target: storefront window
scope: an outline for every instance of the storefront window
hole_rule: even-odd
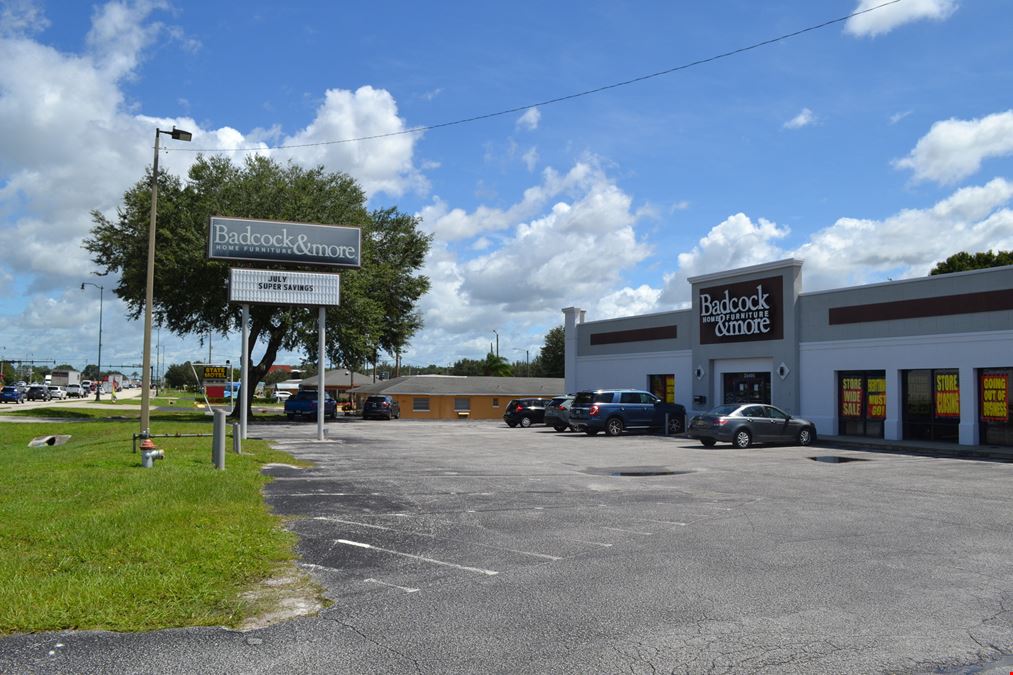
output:
[[[675,377],[671,374],[665,375],[649,375],[649,391],[663,401],[670,403],[675,403]]]
[[[903,435],[905,439],[955,442],[959,441],[960,401],[959,376],[957,369],[926,370],[903,371]]]
[[[848,371],[838,373],[838,406],[839,434],[844,435],[882,438],[886,404],[886,384],[885,371]]]
[[[727,404],[742,403],[752,403],[771,404],[771,372],[746,372],[744,373],[723,373],[723,403]]]
[[[1013,446],[1013,410],[1010,403],[1009,388],[1013,373],[1013,368],[981,369],[978,374],[978,393],[980,424],[980,443],[988,445]]]

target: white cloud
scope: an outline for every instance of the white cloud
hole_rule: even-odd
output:
[[[941,21],[949,18],[957,8],[957,0],[904,0],[895,4],[885,6],[849,19],[845,25],[845,32],[857,37],[875,36],[887,33],[902,25],[921,20]],[[860,0],[854,12],[864,11],[883,4],[883,0]]]
[[[980,167],[983,160],[992,157],[1013,155],[1013,109],[977,119],[967,120],[950,119],[936,122],[925,136],[921,138],[907,157],[894,162],[895,167],[913,170],[916,181],[930,180],[942,184],[952,184],[975,173]]]
[[[516,125],[518,129],[534,130],[538,128],[541,114],[539,109],[537,107],[533,107],[526,110],[517,120]]]
[[[686,280],[691,277],[775,260],[782,256],[782,251],[774,242],[789,235],[788,228],[779,227],[774,223],[761,218],[755,223],[742,212],[731,216],[711,229],[690,252],[678,254],[678,270],[664,275],[664,291],[659,301],[668,306],[682,305],[689,301],[689,286]]]
[[[663,291],[644,284],[636,288],[626,287],[602,297],[590,312],[595,319],[602,319],[643,314],[656,311]]]
[[[814,124],[816,122],[816,118],[811,109],[805,107],[796,116],[784,123],[783,127],[787,129],[797,129]]]
[[[459,208],[452,208],[438,196],[434,197],[432,203],[421,210],[420,215],[425,229],[445,241],[468,238],[481,234],[503,230],[537,214],[553,198],[585,185],[592,177],[596,170],[593,161],[577,162],[567,174],[561,175],[549,166],[542,173],[542,184],[525,189],[522,200],[506,209],[480,206],[470,214]]]
[[[910,115],[912,111],[911,110],[907,110],[892,114],[889,118],[889,122],[891,125],[895,125]]]
[[[321,144],[287,151],[301,164],[323,164],[327,169],[345,171],[357,179],[369,195],[382,192],[392,196],[399,196],[411,189],[423,192],[429,187],[427,181],[413,163],[414,144],[421,138],[421,133],[402,133],[408,127],[398,115],[396,102],[389,92],[364,85],[354,92],[333,89],[326,92],[324,101],[318,109],[314,120],[306,128],[283,140],[283,145]],[[329,141],[387,135],[388,136],[359,142],[335,143]]]
[[[539,160],[539,154],[537,148],[533,146],[522,155],[522,159],[529,172],[533,172]]]
[[[633,207],[632,198],[615,185],[594,160],[589,159],[577,163],[564,175],[547,168],[542,183],[527,189],[517,203],[503,210],[481,207],[469,214],[440,202],[427,208],[430,215],[424,222],[441,233],[476,234],[494,229],[505,233],[487,253],[464,261],[450,248],[449,238],[439,234],[425,265],[433,286],[420,305],[427,324],[414,343],[426,347],[416,352],[421,360],[456,354],[465,347],[461,336],[475,335],[480,349],[491,327],[501,331],[503,344],[528,346],[532,338],[523,334],[536,328],[559,323],[559,307],[575,302],[590,307],[619,284],[623,273],[641,263],[652,251],[638,236],[635,227],[639,214]],[[612,296],[613,305],[636,302],[636,307],[647,306],[651,290],[645,287]]]
[[[0,36],[12,37],[19,36],[30,36],[45,30],[50,24],[38,2],[31,0],[7,0],[0,4]]]
[[[845,217],[813,233],[806,242],[794,250],[784,248],[777,243],[788,235],[788,230],[762,219],[755,223],[743,213],[735,214],[716,226],[689,252],[678,255],[678,270],[664,276],[664,291],[659,298],[658,307],[685,305],[689,300],[689,277],[793,257],[803,259],[804,288],[811,291],[927,274],[934,264],[959,251],[1006,250],[1013,248],[1013,182],[998,177],[981,186],[965,187],[926,209],[907,209],[881,220]]]
[[[673,213],[689,209],[691,203],[687,200],[680,200],[671,204],[669,208],[669,213]]]

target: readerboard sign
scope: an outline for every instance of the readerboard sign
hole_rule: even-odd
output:
[[[257,304],[314,306],[339,306],[339,283],[340,275],[335,273],[321,273],[295,272],[283,270],[260,270],[231,268],[230,273],[229,296],[230,302]]]
[[[342,226],[255,220],[213,216],[210,220],[207,255],[209,259],[258,261],[307,265],[321,265],[354,268],[361,267],[361,233],[359,228]]]

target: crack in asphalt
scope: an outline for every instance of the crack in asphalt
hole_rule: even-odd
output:
[[[401,658],[412,662],[415,668],[416,673],[422,674],[423,672],[419,663],[415,658],[374,639],[351,624],[346,621],[337,618],[327,617],[326,620],[332,621],[343,627],[352,631],[358,635],[364,640],[396,655]]]

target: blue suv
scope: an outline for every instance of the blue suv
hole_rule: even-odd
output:
[[[601,389],[603,390],[577,392],[570,409],[569,422],[572,427],[593,436],[603,430],[608,436],[618,436],[631,427],[664,430],[666,413],[668,418],[668,433],[680,433],[685,427],[685,410],[682,405],[667,403],[647,391],[628,389]]]

